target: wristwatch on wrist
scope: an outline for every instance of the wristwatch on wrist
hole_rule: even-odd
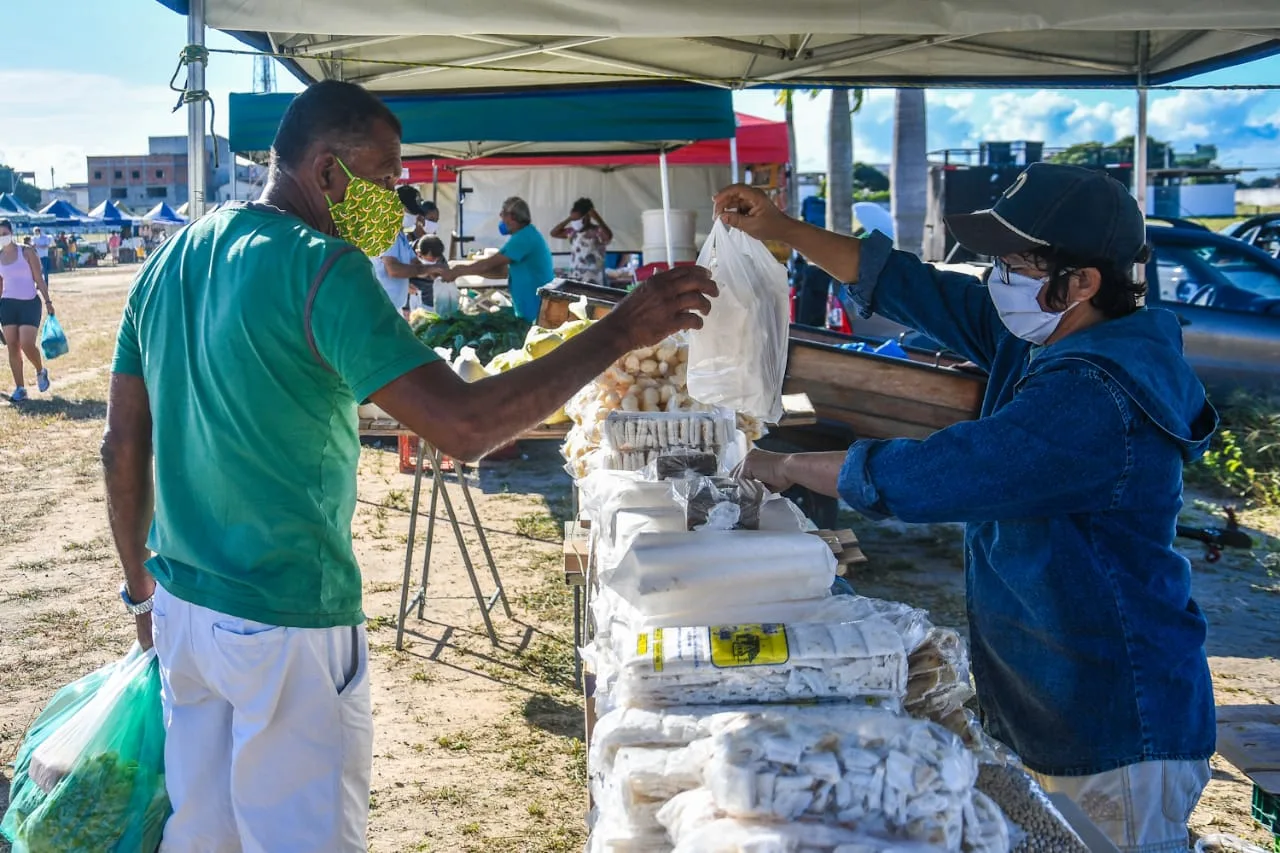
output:
[[[137,617],[151,612],[153,608],[154,594],[142,602],[136,603],[131,599],[128,593],[127,584],[122,584],[120,591],[120,596],[125,606],[126,612],[130,615]]]

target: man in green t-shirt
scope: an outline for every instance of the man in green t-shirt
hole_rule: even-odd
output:
[[[355,85],[328,80],[297,95],[282,119],[272,150],[270,177],[259,201],[206,215],[167,240],[139,272],[124,312],[114,357],[103,455],[110,521],[127,580],[120,592],[144,648],[154,644],[160,665],[166,726],[166,784],[174,808],[161,849],[166,852],[331,853],[364,850],[372,754],[372,725],[360,577],[350,540],[359,456],[356,402],[370,399],[451,457],[473,460],[542,420],[626,351],[700,325],[716,289],[704,270],[685,270],[650,280],[597,324],[543,359],[503,375],[468,385],[417,341],[372,274],[370,262],[392,243],[404,215],[393,189],[401,174],[400,123],[380,101]]]

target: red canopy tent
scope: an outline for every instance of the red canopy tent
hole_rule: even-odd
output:
[[[407,183],[430,183],[438,167],[438,181],[442,183],[456,182],[455,166],[467,169],[490,167],[537,167],[570,166],[584,167],[657,166],[659,157],[655,154],[615,154],[609,155],[526,157],[494,157],[466,160],[422,158],[407,158],[404,163],[409,172]],[[786,164],[790,159],[786,123],[736,113],[738,161],[743,164]],[[703,140],[667,152],[668,165],[730,165],[730,140]]]

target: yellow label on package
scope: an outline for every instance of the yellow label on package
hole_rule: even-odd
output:
[[[712,665],[723,668],[785,664],[789,658],[789,650],[785,628],[780,624],[749,624],[739,625],[711,626],[708,630]]]

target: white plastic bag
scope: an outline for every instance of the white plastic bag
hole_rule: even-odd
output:
[[[143,650],[135,643],[128,654],[114,665],[114,671],[89,702],[40,744],[33,753],[28,773],[31,779],[45,792],[52,792],[58,783],[71,772],[90,743],[100,738],[103,728],[112,718],[121,697],[130,692],[145,677],[155,658],[154,649]]]
[[[687,375],[688,395],[703,403],[722,405],[776,424],[783,413],[781,398],[787,358],[789,323],[789,291],[786,270],[761,242],[716,220],[698,258],[698,264],[710,271],[720,290],[701,329],[691,332]]]

